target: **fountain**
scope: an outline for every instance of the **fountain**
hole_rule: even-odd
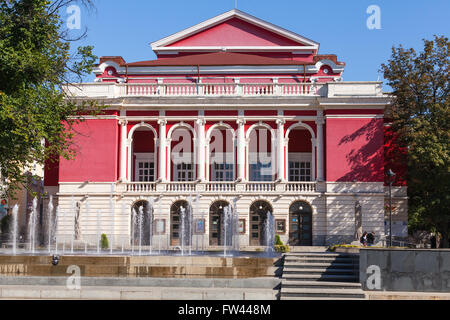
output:
[[[53,208],[54,210],[53,203],[53,197],[51,194],[49,198],[48,208],[47,219],[47,224],[48,242],[47,244],[48,248],[48,253],[52,252],[51,251],[52,228],[53,222],[52,224],[53,214]]]
[[[137,214],[135,210],[135,208],[132,209],[131,226],[131,239],[132,253],[134,253],[135,237],[135,232],[136,218]]]
[[[143,220],[144,216],[143,211],[143,206],[140,206],[138,210],[139,210],[138,220],[139,232],[139,249],[138,251],[140,256],[141,254],[142,242]]]
[[[147,213],[149,228],[149,252],[150,256],[152,254],[153,238],[153,216],[154,198],[152,197],[150,197],[148,202],[149,204],[147,209]]]
[[[273,214],[269,211],[267,213],[266,219],[264,223],[265,240],[266,244],[266,252],[273,252],[274,240],[274,229],[275,223]]]
[[[16,255],[17,249],[17,241],[18,223],[18,210],[19,208],[17,204],[15,205],[14,206],[12,212],[12,233],[13,251],[13,255]]]
[[[32,205],[32,210],[29,219],[29,234],[30,246],[30,250],[32,254],[35,254],[36,238],[36,226],[37,206],[37,200],[36,196],[33,200]]]
[[[180,236],[181,252],[182,257],[184,254],[184,248],[185,230],[185,220],[186,210],[185,208],[181,206],[180,208],[181,218],[181,232]]]
[[[199,215],[199,207],[200,195],[197,191],[195,203],[195,213],[198,218]],[[200,236],[196,235],[196,249],[197,253],[199,251],[198,242],[199,237]]]
[[[223,208],[223,222],[222,226],[223,226],[222,230],[223,234],[223,238],[224,258],[227,254],[227,246],[229,241],[228,241],[230,230],[230,219],[231,211],[229,206],[225,206],[227,207]]]
[[[110,225],[105,225],[102,219],[109,218],[108,211],[96,210],[92,212],[87,199],[82,217],[80,206],[76,199],[72,196],[70,209],[64,211],[60,209],[59,205],[55,206],[53,196],[49,196],[43,231],[43,237],[46,247],[41,249],[37,247],[39,243],[39,224],[38,199],[34,198],[27,224],[27,245],[24,251],[33,255],[47,253],[58,253],[58,249],[61,253],[81,254],[103,254],[101,237],[104,232],[102,226],[109,232],[111,228],[111,238],[114,237],[114,222]],[[109,254],[120,253],[124,255],[160,255],[170,248],[169,242],[165,248],[165,241],[170,242],[170,232],[163,233],[164,227],[160,217],[164,217],[161,197],[156,198],[149,196],[146,203],[131,209],[131,249],[127,243],[129,236],[121,236],[110,242]],[[188,195],[184,205],[180,207],[179,226],[179,242],[173,253],[182,256],[207,254],[204,232],[195,233],[196,224],[207,219],[207,213],[201,211],[200,202],[200,193]],[[217,253],[209,252],[208,254],[226,257],[240,255],[239,237],[239,223],[236,198],[227,205],[223,210],[220,233],[222,234],[219,244],[223,246],[221,252]],[[271,212],[267,212],[262,231],[263,244],[266,248],[265,252],[273,252],[274,236],[274,217]],[[19,246],[19,234],[18,211],[20,206],[14,206],[12,213],[10,239],[12,246],[12,254],[17,255]],[[127,217],[128,213],[126,203],[122,201],[122,206],[120,218]],[[83,227],[83,239],[79,238],[78,226],[81,217]],[[83,240],[84,251],[77,246],[77,240]],[[110,209],[113,214],[115,209],[110,197]],[[90,243],[96,246],[90,251]],[[115,242],[119,247],[113,247]],[[153,240],[157,241],[156,246]],[[91,242],[96,240],[96,244]]]
[[[240,250],[239,228],[239,215],[237,209],[237,202],[238,198],[236,196],[233,201],[232,212],[233,210],[233,219],[232,223],[233,227],[233,249],[235,252],[239,252]]]
[[[59,205],[56,207],[55,218],[54,228],[55,232],[55,254],[57,254],[58,248],[58,238],[56,234],[56,231],[58,227],[58,224],[60,220],[60,209]]]
[[[190,194],[188,198],[187,218],[188,228],[188,242],[187,240],[189,247],[189,255],[193,254],[192,253],[192,226],[193,216],[192,207],[193,209],[192,202],[192,194]]]

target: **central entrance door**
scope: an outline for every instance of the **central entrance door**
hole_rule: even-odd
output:
[[[184,200],[180,200],[172,204],[170,212],[171,216],[170,241],[172,246],[177,246],[181,245],[181,238],[183,235],[183,230],[184,230],[184,245],[190,245],[189,240],[190,239],[189,234],[189,230],[190,224],[188,210],[188,202]],[[182,223],[182,210],[185,210],[184,227],[183,229]]]
[[[312,210],[311,206],[307,203],[303,201],[298,201],[293,203],[290,207],[289,212],[289,219],[290,223],[289,228],[289,244],[295,246],[312,246]]]
[[[222,232],[224,220],[224,210],[229,204],[228,202],[220,200],[213,203],[210,208],[210,215],[209,219],[210,223],[209,230],[209,241],[210,245],[214,246],[223,245],[223,237]]]
[[[264,223],[267,217],[268,212],[272,212],[272,208],[268,202],[260,200],[253,203],[250,208],[250,246],[257,246],[264,245],[265,241]]]

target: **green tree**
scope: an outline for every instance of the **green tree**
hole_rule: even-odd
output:
[[[387,83],[393,90],[394,102],[386,109],[386,116],[392,120],[392,127],[400,143],[407,151],[407,181],[409,201],[409,231],[422,230],[442,233],[445,248],[449,246],[450,224],[450,193],[449,164],[450,156],[449,149],[450,143],[449,83],[449,41],[447,37],[441,36],[435,36],[433,40],[424,40],[424,50],[418,53],[413,49],[405,49],[401,46],[392,50],[392,55],[386,64],[382,64],[382,70]]]
[[[72,42],[83,37],[85,32],[75,39],[70,37],[70,33],[59,14],[66,6],[77,1],[65,0],[48,1],[44,0],[7,0],[0,3],[0,177],[0,197],[13,197],[18,188],[27,185],[24,169],[32,167],[33,163],[43,165],[47,159],[54,159],[61,155],[67,158],[74,157],[74,152],[71,147],[73,132],[72,125],[80,120],[79,114],[89,109],[96,113],[93,102],[88,101],[81,104],[70,100],[63,89],[70,82],[81,81],[82,77],[91,73],[93,65],[97,58],[93,55],[91,46],[78,47],[73,53],[70,47]],[[79,4],[90,5],[91,0],[81,0]]]

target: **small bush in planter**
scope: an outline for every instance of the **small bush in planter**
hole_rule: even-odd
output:
[[[279,235],[275,235],[275,243],[274,248],[276,252],[280,252],[283,253],[291,251],[288,245],[284,245]]]
[[[107,237],[105,233],[101,234],[100,245],[102,249],[108,249],[109,247],[109,242]]]
[[[282,243],[280,236],[278,234],[276,235],[275,236],[275,245],[283,245],[283,241]]]
[[[274,248],[276,252],[285,253],[290,251],[290,249],[288,245],[281,244],[283,245],[275,245]]]

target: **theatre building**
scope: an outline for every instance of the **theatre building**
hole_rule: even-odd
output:
[[[74,148],[77,152],[75,159],[48,163],[45,169],[45,189],[59,207],[57,222],[57,237],[69,239],[75,227],[77,241],[96,244],[99,229],[107,235],[113,245],[128,245],[134,241],[133,210],[138,216],[151,209],[152,229],[148,242],[172,248],[180,245],[182,212],[191,207],[192,237],[184,244],[213,248],[224,243],[224,210],[231,207],[237,221],[240,247],[265,245],[267,236],[264,226],[269,216],[273,216],[274,224],[269,231],[291,245],[322,245],[351,242],[359,231],[374,231],[377,238],[385,237],[385,216],[387,197],[385,173],[391,167],[397,174],[394,189],[394,220],[397,229],[403,229],[406,221],[406,187],[398,168],[387,166],[389,154],[394,153],[383,114],[390,97],[382,92],[382,83],[370,81],[347,82],[341,79],[346,65],[333,54],[319,54],[319,43],[238,10],[232,10],[152,43],[157,60],[126,62],[121,56],[102,56],[94,71],[96,81],[67,88],[75,100],[95,99],[106,106],[99,116],[84,116],[85,120],[75,126]]]

